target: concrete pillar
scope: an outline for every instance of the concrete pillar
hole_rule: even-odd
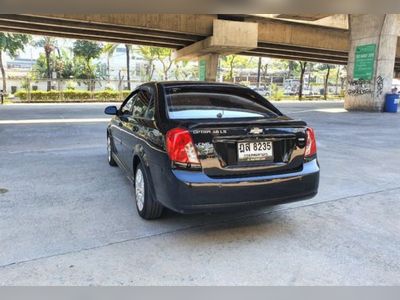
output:
[[[206,81],[211,81],[213,82],[217,80],[217,72],[218,68],[219,56],[218,54],[208,54],[199,57],[199,80]]]
[[[382,111],[384,106],[384,98],[386,93],[390,92],[392,84],[397,44],[398,25],[397,16],[394,14],[381,14],[379,15],[350,15],[350,36],[351,46],[349,54],[348,67],[348,82],[347,91],[345,99],[345,109],[351,110]]]

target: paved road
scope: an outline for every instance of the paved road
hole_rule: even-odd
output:
[[[311,200],[268,208],[237,213],[205,215],[180,215],[170,212],[161,220],[143,221],[136,215],[130,183],[119,169],[109,167],[106,161],[104,108],[105,104],[87,105],[9,105],[0,107],[0,268],[0,284],[5,285],[167,285],[171,284],[208,285],[302,285],[306,284],[337,285],[381,285],[400,284],[400,159],[400,114],[348,113],[343,111],[341,103],[306,103],[277,103],[282,110],[292,116],[306,120],[316,129],[321,170],[320,194]],[[49,119],[64,119],[65,123],[47,123]],[[68,119],[82,119],[81,123],[70,123]],[[25,124],[15,124],[15,120],[25,120]],[[28,120],[42,120],[33,124]]]

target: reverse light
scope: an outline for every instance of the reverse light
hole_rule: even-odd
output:
[[[306,135],[307,133],[305,152],[305,157],[308,158],[315,156],[317,152],[317,149],[315,135],[314,131],[312,128],[308,127],[306,130]]]
[[[178,163],[193,164],[199,164],[197,153],[193,142],[192,137],[188,130],[180,128],[175,128],[168,131],[166,135],[166,149],[169,156],[171,160]]]

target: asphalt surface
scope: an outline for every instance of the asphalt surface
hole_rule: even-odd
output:
[[[321,172],[320,190],[318,196],[310,200],[256,210],[208,215],[180,215],[169,211],[161,220],[147,221],[140,219],[135,210],[131,184],[118,168],[109,167],[106,158],[105,135],[106,117],[102,112],[106,104],[32,105],[0,105],[0,285],[9,285],[396,285],[400,284],[400,142],[400,114],[352,113],[343,111],[341,102],[277,103],[287,115],[306,120],[316,131]]]

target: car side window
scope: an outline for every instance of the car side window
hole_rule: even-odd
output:
[[[147,118],[147,112],[151,99],[148,92],[146,90],[142,89],[136,94],[137,96],[133,104],[133,111],[132,116],[138,118]]]
[[[120,109],[121,113],[121,114],[126,115],[131,115],[132,113],[132,109],[135,98],[135,97],[137,94],[137,93],[133,95],[128,99],[127,99]]]
[[[150,120],[154,119],[155,109],[155,97],[154,92],[152,88],[149,88],[148,92],[147,92],[149,99],[149,105],[147,110],[145,116],[146,119],[150,119]]]

